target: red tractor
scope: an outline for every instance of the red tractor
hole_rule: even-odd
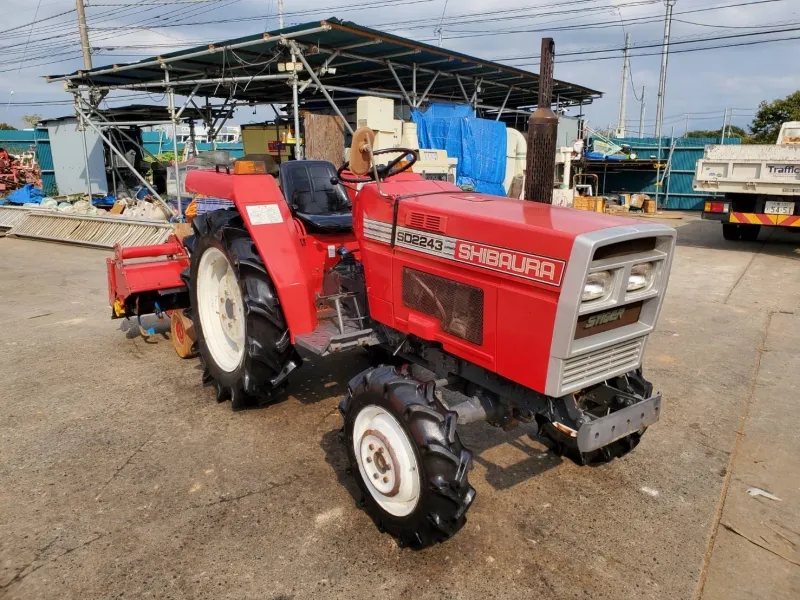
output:
[[[647,427],[659,418],[661,397],[643,377],[641,366],[646,339],[654,328],[665,293],[675,242],[673,228],[467,191],[447,182],[425,180],[409,171],[417,152],[404,149],[373,151],[371,130],[355,132],[348,171],[321,161],[293,161],[282,164],[277,178],[267,173],[266,164],[244,157],[230,173],[220,169],[189,172],[185,186],[193,192],[233,201],[235,208],[208,213],[193,220],[193,236],[153,248],[120,250],[109,262],[110,297],[116,318],[170,310],[195,327],[196,347],[204,366],[203,382],[215,386],[218,401],[230,399],[235,411],[273,401],[302,362],[298,349],[321,356],[366,347],[379,364],[354,377],[340,406],[344,421],[343,438],[352,472],[363,495],[362,506],[380,528],[406,546],[425,547],[457,533],[476,494],[468,481],[472,455],[459,440],[457,425],[482,420],[506,428],[519,421],[535,423],[556,449],[584,462],[609,460],[634,448]],[[434,375],[426,382],[413,377],[408,365],[419,365]],[[126,258],[166,254],[167,260],[127,263]],[[384,152],[398,155],[381,167],[373,157]]]

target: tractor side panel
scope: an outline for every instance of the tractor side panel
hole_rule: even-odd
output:
[[[497,339],[496,320],[498,308],[496,283],[489,277],[477,276],[461,269],[459,265],[430,259],[421,254],[395,249],[393,268],[393,284],[395,327],[426,340],[441,342],[445,350],[490,370],[496,370],[496,351]]]
[[[274,178],[269,175],[231,175],[210,171],[199,170],[188,173],[186,184],[187,190],[233,201],[245,224],[276,288],[290,332],[293,343],[296,335],[312,332],[318,324],[314,296],[299,236],[289,209]]]
[[[535,390],[543,393],[545,389],[558,297],[555,293],[541,291],[535,288],[515,289],[504,287],[498,290],[497,334],[502,343],[497,346],[497,373]]]
[[[364,235],[364,212],[375,218],[387,223],[391,222],[392,214],[391,204],[377,194],[374,185],[370,184],[362,187],[357,195],[357,199],[353,204],[353,226],[355,234],[360,243],[360,257],[364,267],[370,317],[391,327],[397,328],[394,315],[392,288],[393,252],[389,245],[389,236],[387,231],[383,242],[375,242]]]

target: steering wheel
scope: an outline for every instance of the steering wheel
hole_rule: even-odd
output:
[[[386,165],[375,165],[379,179],[384,179],[409,170],[418,160],[418,151],[406,148],[385,148],[387,149],[376,150],[372,152],[373,156],[392,153],[400,153],[400,156],[390,162]],[[337,172],[337,178],[341,181],[349,183],[362,183],[374,180],[374,172],[371,168],[369,178],[349,178],[342,175],[344,171],[349,168],[349,160]],[[410,160],[399,168],[395,168],[401,161],[405,160],[408,156],[412,156]]]

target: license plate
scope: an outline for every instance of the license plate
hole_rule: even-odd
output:
[[[765,205],[765,214],[788,215],[792,215],[794,212],[794,202],[767,201]]]

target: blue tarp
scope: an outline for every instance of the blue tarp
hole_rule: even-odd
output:
[[[31,203],[40,204],[45,195],[42,190],[33,186],[33,184],[27,184],[24,186],[14,191],[3,201],[11,204],[20,205]]]
[[[106,207],[112,207],[117,199],[112,195],[108,194],[105,198],[93,198],[91,203],[95,206]]]
[[[413,111],[411,117],[417,125],[418,140],[421,149],[445,149],[449,157],[458,158],[457,173],[457,185],[473,185],[476,191],[495,195],[506,196],[503,184],[506,165],[507,135],[505,123],[476,118],[470,106],[443,104],[432,104],[425,112]]]

